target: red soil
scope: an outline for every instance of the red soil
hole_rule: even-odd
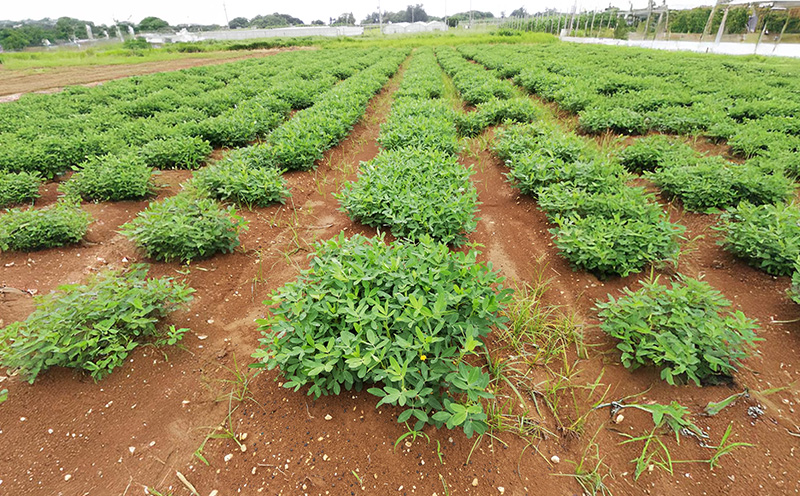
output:
[[[0,494],[142,494],[144,485],[177,495],[191,494],[175,474],[179,470],[204,496],[216,488],[220,494],[453,494],[569,495],[583,493],[573,476],[576,463],[596,445],[604,464],[599,470],[615,494],[786,494],[800,490],[800,473],[794,454],[798,441],[798,324],[770,323],[800,319],[800,309],[784,296],[789,278],[774,278],[751,268],[719,248],[714,216],[691,214],[667,203],[672,219],[688,227],[678,272],[706,280],[762,325],[759,351],[736,376],[733,386],[668,386],[653,369],[630,372],[620,366],[615,344],[596,327],[595,301],[628,285],[634,286],[644,274],[606,281],[570,268],[553,245],[544,213],[504,180],[505,167],[482,145],[492,132],[470,141],[471,153],[462,153],[462,162],[477,171],[473,177],[479,191],[481,221],[469,241],[483,245],[481,259],[489,261],[514,284],[549,279],[545,301],[576,317],[589,350],[587,359],[569,351],[564,362],[574,370],[556,417],[543,407],[539,416],[532,399],[526,399],[530,424],[552,431],[555,435],[525,439],[507,431],[475,444],[460,432],[425,428],[426,437],[394,447],[395,440],[408,431],[395,421],[398,409],[374,406],[377,399],[363,392],[316,399],[282,388],[277,372],[263,373],[252,382],[249,394],[254,401],[228,402],[234,364],[246,366],[260,336],[253,321],[266,313],[262,300],[305,268],[314,241],[352,232],[376,232],[349,220],[332,196],[344,181],[354,179],[358,163],[376,156],[379,125],[387,115],[399,75],[371,102],[365,117],[342,144],[327,153],[316,171],[287,174],[293,195],[287,205],[241,211],[250,223],[239,251],[190,265],[152,263],[151,274],[184,278],[197,292],[190,308],[172,315],[167,322],[192,328],[181,349],[137,348],[126,365],[99,383],[67,370],[50,370],[30,386],[16,377],[3,377],[0,388],[9,388],[9,399],[0,408]],[[95,218],[85,244],[35,253],[0,253],[0,285],[43,294],[105,267],[119,267],[146,259],[116,230],[146,206],[147,201],[83,205]],[[657,469],[634,482],[632,460],[641,452],[641,444],[620,445],[622,433],[637,436],[651,431],[652,421],[645,412],[625,409],[622,423],[611,422],[606,409],[592,410],[594,405],[633,396],[628,402],[677,402],[692,409],[692,420],[709,432],[714,445],[732,422],[732,440],[755,444],[724,456],[715,471],[700,463],[677,464],[673,474]],[[10,291],[0,295],[0,326],[26,317],[33,308],[30,296]],[[713,418],[700,415],[705,406],[746,388],[756,391],[777,387],[787,388],[764,399],[740,400]],[[675,460],[706,460],[714,452],[685,437],[680,445],[665,435],[664,442]],[[247,434],[244,453],[231,439],[210,439],[202,452],[210,466],[192,456],[209,433],[229,417],[233,432]],[[160,198],[176,193],[190,172],[163,172]],[[554,376],[542,367],[530,369],[526,382],[533,391]],[[487,345],[493,357],[513,361],[497,335]],[[37,207],[55,201],[57,184],[49,183]],[[572,431],[558,427],[586,414],[582,429]],[[748,416],[747,407],[760,403],[767,413],[755,420]],[[520,401],[510,391],[502,390],[512,404]],[[552,371],[567,374],[557,359]],[[655,271],[665,278],[675,271]],[[598,382],[593,393],[583,387]]]

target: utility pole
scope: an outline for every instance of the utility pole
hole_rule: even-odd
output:
[[[230,22],[228,16],[225,2],[223,2],[223,8],[225,16],[226,22],[226,26],[230,27]]]
[[[383,33],[382,26],[382,15],[381,4],[380,0],[379,0],[378,4],[379,24],[380,33],[382,34]]]

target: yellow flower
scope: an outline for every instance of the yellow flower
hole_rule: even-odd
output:
[[[423,355],[420,356],[420,358],[423,362],[424,361],[427,359],[427,356],[423,354]]]

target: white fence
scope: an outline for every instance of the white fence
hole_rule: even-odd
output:
[[[717,44],[713,42],[676,41],[658,40],[625,40],[601,38],[586,38],[561,36],[561,40],[570,42],[622,46],[631,46],[673,51],[690,51],[694,52],[739,55],[750,55],[754,54],[768,56],[779,56],[800,58],[800,44],[787,44],[761,43],[757,45],[752,43],[721,42]]]

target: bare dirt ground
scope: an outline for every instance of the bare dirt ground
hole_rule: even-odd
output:
[[[267,312],[261,301],[307,266],[313,243],[342,233],[375,232],[348,219],[332,196],[346,180],[355,179],[358,163],[377,155],[379,124],[386,118],[401,72],[372,100],[365,116],[345,141],[327,153],[316,171],[287,174],[293,196],[286,205],[242,211],[251,228],[242,237],[242,250],[187,266],[152,262],[151,274],[181,278],[198,291],[189,309],[172,315],[167,322],[193,329],[182,349],[137,348],[127,364],[99,383],[67,370],[50,370],[31,385],[4,374],[0,387],[9,389],[9,400],[0,407],[0,495],[143,494],[144,485],[175,496],[191,494],[175,473],[179,471],[205,496],[215,489],[222,495],[279,494],[350,495],[367,494],[436,495],[579,495],[584,492],[575,480],[576,466],[584,458],[583,470],[592,470],[594,449],[603,461],[598,470],[614,494],[672,494],[713,495],[792,494],[800,491],[800,474],[795,453],[798,444],[798,323],[771,323],[800,319],[800,309],[784,296],[789,278],[775,278],[758,271],[723,251],[712,228],[717,216],[684,213],[680,206],[664,202],[673,220],[689,228],[677,271],[693,277],[703,277],[761,325],[759,352],[747,361],[730,386],[668,386],[653,369],[625,370],[611,341],[598,329],[594,302],[628,285],[635,287],[644,274],[601,281],[586,272],[572,270],[551,242],[547,220],[534,201],[521,195],[505,181],[506,167],[489,152],[493,129],[469,142],[461,163],[474,167],[482,220],[469,238],[510,284],[549,280],[544,301],[575,317],[588,348],[585,358],[569,350],[560,364],[529,370],[525,406],[507,390],[510,411],[532,411],[523,437],[509,429],[475,443],[460,432],[425,428],[428,437],[393,445],[408,430],[396,421],[397,409],[376,406],[370,394],[353,392],[317,400],[283,388],[276,371],[261,374],[250,384],[251,401],[229,401],[235,366],[246,367],[260,336],[253,321]],[[82,281],[89,272],[146,260],[116,231],[148,202],[84,204],[95,218],[85,244],[34,253],[0,253],[0,285],[47,294],[61,284]],[[676,401],[692,410],[692,420],[710,433],[712,446],[732,423],[732,441],[752,443],[720,459],[721,466],[711,471],[707,463],[675,463],[672,473],[655,467],[634,481],[632,460],[641,453],[641,443],[621,444],[626,435],[639,436],[652,430],[652,421],[645,412],[626,409],[620,424],[594,404],[623,399],[639,403]],[[705,405],[744,389],[786,388],[765,398],[740,400],[713,418],[701,415]],[[0,295],[0,326],[26,317],[33,308],[30,296],[16,293]],[[661,437],[674,460],[708,460],[713,451],[684,436],[679,446],[672,436]],[[534,398],[560,376],[564,378],[557,415],[536,406]],[[191,172],[163,172],[160,198],[176,193]],[[193,455],[210,432],[223,433],[226,428],[240,435],[244,451],[230,438],[210,439],[201,451],[209,466]],[[491,335],[488,347],[493,357],[513,361],[499,336]],[[47,183],[37,206],[55,202],[57,183]],[[755,419],[748,416],[748,406],[761,405],[767,413]],[[583,417],[580,429],[565,429],[562,425]],[[666,279],[676,270],[655,271]],[[535,427],[554,433],[537,437]]]
[[[109,65],[57,67],[35,70],[8,70],[0,66],[0,103],[17,100],[23,94],[31,92],[50,93],[60,91],[63,87],[73,85],[84,85],[91,86],[110,80],[132,76],[184,69],[197,66],[221,64],[251,58],[262,57],[289,50],[308,49],[306,46],[242,52],[235,51],[227,52],[223,58],[190,58],[125,65]]]

